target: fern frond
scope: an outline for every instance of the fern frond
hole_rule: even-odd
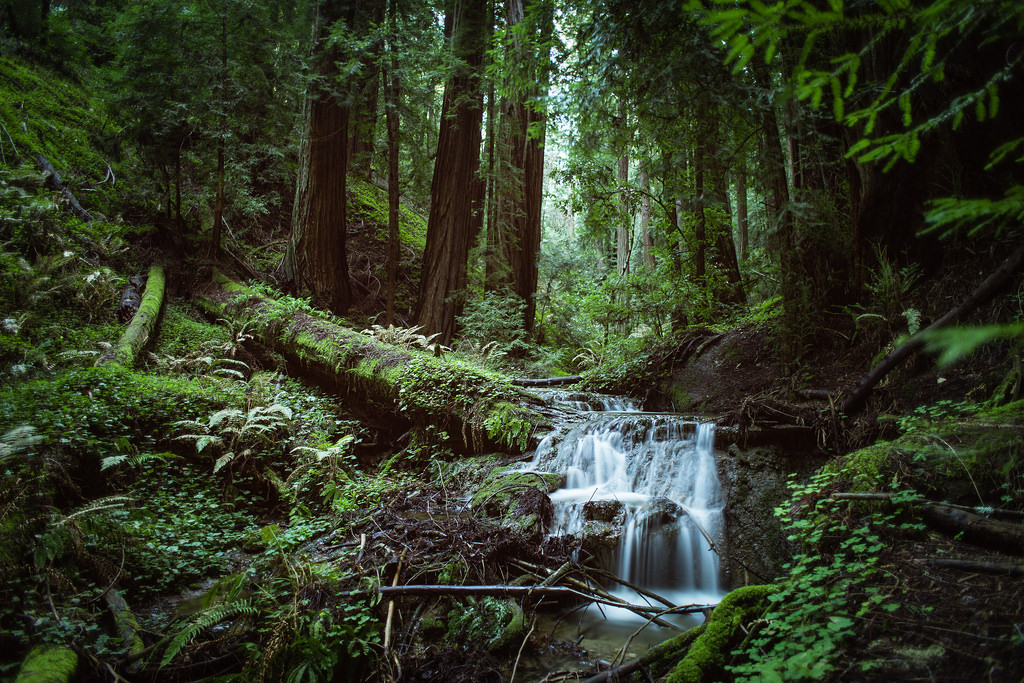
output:
[[[199,614],[174,637],[168,646],[160,663],[160,667],[165,667],[190,643],[204,630],[232,616],[244,616],[249,617],[257,615],[257,609],[249,603],[249,599],[241,600],[241,601],[217,605]]]

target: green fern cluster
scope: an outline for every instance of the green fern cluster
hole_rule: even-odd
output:
[[[274,404],[269,406],[255,406],[247,411],[237,408],[226,408],[213,413],[205,422],[196,420],[184,420],[173,423],[177,428],[195,430],[176,436],[178,440],[192,442],[200,455],[208,448],[221,453],[214,462],[213,473],[217,472],[224,467],[235,462],[243,463],[258,446],[269,446],[277,435],[286,428],[293,416],[292,409],[280,404]]]
[[[411,328],[396,327],[393,323],[386,328],[376,324],[360,332],[382,343],[405,348],[415,348],[434,351],[437,345],[441,351],[451,351],[448,347],[433,343],[435,338],[439,336],[439,332],[426,336],[418,333],[422,326],[415,326]]]

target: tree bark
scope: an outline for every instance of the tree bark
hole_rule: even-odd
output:
[[[165,286],[164,269],[160,266],[155,264],[150,270],[145,289],[140,305],[124,333],[116,344],[103,354],[97,362],[99,366],[113,364],[129,368],[134,365],[138,355],[147,343],[154,330],[163,302]]]
[[[394,321],[394,308],[401,247],[399,229],[400,195],[399,180],[400,125],[399,103],[400,79],[397,69],[396,48],[394,40],[397,29],[397,10],[395,0],[391,1],[388,20],[391,31],[388,68],[383,75],[384,81],[385,117],[387,133],[388,157],[388,229],[389,233],[387,270],[388,274],[385,325],[392,325]]]
[[[924,499],[914,499],[909,502],[920,510],[923,521],[931,528],[951,536],[956,536],[969,543],[983,547],[1007,552],[1018,555],[1024,555],[1024,525],[989,518],[963,506],[935,502]],[[892,501],[893,495],[887,493],[835,493],[830,497],[835,500],[871,500]]]
[[[299,173],[290,235],[285,255],[278,270],[278,278],[296,291],[307,287],[316,300],[335,313],[343,313],[348,307],[351,298],[346,249],[346,196],[347,186],[349,109],[338,102],[331,92],[338,75],[338,49],[325,47],[319,58],[318,69],[322,82],[319,87],[311,88],[304,105],[305,129],[300,150]],[[336,1],[324,4],[315,32],[314,51],[318,43],[327,39],[327,25],[340,17],[343,3]]]
[[[445,88],[438,144],[431,190],[431,202],[416,321],[429,334],[437,333],[442,344],[450,344],[455,331],[456,319],[464,304],[468,253],[480,229],[483,186],[478,175],[483,105],[482,101],[481,74],[487,32],[490,26],[486,0],[453,0],[451,51],[460,64]]]
[[[247,329],[257,340],[284,356],[302,372],[337,392],[357,394],[359,404],[378,415],[389,412],[405,432],[410,424],[419,429],[445,430],[451,439],[445,444],[463,452],[482,453],[497,449],[520,454],[546,420],[536,409],[542,406],[534,396],[484,374],[450,365],[444,357],[435,358],[433,354],[391,346],[304,312],[294,312],[215,272],[212,282],[194,296],[194,301],[212,316],[234,318],[248,325]]]
[[[739,255],[740,261],[745,261],[748,255],[749,241],[749,219],[747,193],[746,174],[744,170],[740,169],[736,174],[736,184],[737,206],[736,210],[739,247]]]
[[[641,201],[641,215],[640,220],[644,262],[648,268],[653,270],[656,265],[654,253],[654,239],[650,227],[653,213],[652,206],[650,176],[645,166],[640,172],[638,180],[642,194]]]
[[[889,354],[862,379],[843,403],[842,412],[849,416],[854,414],[862,408],[867,397],[879,381],[895,367],[914,352],[922,347],[930,333],[944,328],[972,311],[999,291],[1010,278],[1024,263],[1024,244],[1014,252],[980,285],[971,294],[964,302],[913,336]]]
[[[528,11],[524,0],[506,0],[506,26],[513,31],[513,41],[506,58],[516,72],[510,76],[515,82],[513,93],[502,101],[500,122],[495,131],[500,138],[492,176],[495,188],[493,220],[488,229],[489,266],[487,287],[493,291],[508,286],[525,303],[523,328],[532,332],[536,315],[537,259],[540,250],[546,111],[541,103],[546,95],[550,65],[548,56],[542,51],[553,30],[553,5],[546,0],[532,0],[530,10],[539,5],[538,12]],[[489,158],[494,151],[489,145]],[[525,24],[529,15],[531,24]]]

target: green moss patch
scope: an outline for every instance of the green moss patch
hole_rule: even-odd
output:
[[[767,597],[775,588],[770,585],[756,585],[739,588],[727,594],[713,611],[702,633],[695,639],[684,657],[675,667],[667,679],[668,683],[694,683],[705,680],[714,680],[713,675],[722,669],[730,652],[743,637],[742,625],[761,613],[767,604]]]

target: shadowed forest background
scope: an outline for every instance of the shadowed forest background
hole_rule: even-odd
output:
[[[2,680],[672,680],[1019,680],[1024,669],[1024,405],[1021,400],[1024,329],[1024,7],[1013,2],[547,0],[0,0],[0,660]],[[570,622],[580,600],[605,600],[610,577],[594,538],[551,535],[552,495],[566,476],[520,469],[570,413],[543,392],[553,386],[592,404],[596,393],[624,396],[647,411],[712,421],[728,531],[716,545],[725,597],[679,636],[609,657],[546,626],[553,616]],[[521,587],[577,590],[523,596]]]

